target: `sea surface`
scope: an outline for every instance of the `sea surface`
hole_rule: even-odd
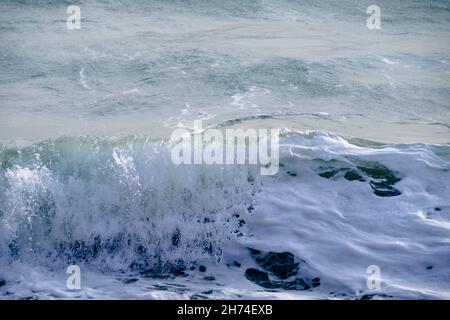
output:
[[[182,0],[16,1],[0,0],[0,299],[450,299],[450,2],[441,0],[314,1],[286,0]],[[178,128],[192,129],[195,120],[202,120],[205,128],[280,128],[280,169],[275,176],[262,176],[256,165],[174,165],[171,159],[171,133]],[[68,5],[81,6],[81,29],[72,31],[66,27]],[[381,8],[381,30],[367,29],[367,7],[375,4]],[[78,265],[81,271],[81,289],[71,290],[66,286],[68,265]],[[379,286],[373,289],[370,270],[379,270]]]

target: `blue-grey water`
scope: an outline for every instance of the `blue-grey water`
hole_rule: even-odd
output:
[[[0,1],[0,298],[318,298],[450,298],[450,146],[450,2],[434,0],[378,1],[243,0],[79,1]],[[257,169],[250,166],[174,166],[165,141],[175,128],[191,128],[199,118],[209,127],[283,128],[280,172],[274,177],[260,177]],[[80,265],[83,277],[81,290],[67,291],[65,268],[70,264]],[[66,27],[67,7],[74,4],[81,7],[81,29],[72,31]],[[368,30],[366,8],[375,3],[381,8],[381,30]],[[381,289],[368,289],[366,269],[372,264],[381,267]],[[279,274],[268,261],[283,259],[287,274]],[[268,282],[255,281],[255,271],[268,274]],[[206,272],[198,271],[200,265],[206,266]]]

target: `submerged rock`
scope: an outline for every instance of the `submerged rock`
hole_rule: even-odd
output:
[[[270,252],[266,254],[257,253],[259,254],[252,254],[259,265],[265,269],[271,272],[280,279],[286,279],[298,273],[298,263],[296,263],[294,255],[288,252],[277,253],[275,252]]]
[[[318,174],[320,176],[324,178],[330,179],[332,177],[336,175],[339,171],[340,170],[328,170],[330,171],[325,171]]]
[[[307,290],[311,288],[310,284],[306,283],[304,279],[298,278],[292,281],[280,283],[280,287],[286,290]]]
[[[352,181],[365,182],[369,179],[369,184],[374,194],[380,197],[391,197],[401,195],[401,192],[393,187],[397,182],[401,181],[401,178],[397,177],[395,173],[384,166],[377,162],[369,162],[359,165],[354,168],[341,167],[336,168],[330,167],[320,167],[321,172],[318,173],[319,176],[327,179],[331,179],[335,180],[343,178],[348,181]]]
[[[246,270],[245,275],[248,280],[262,287],[269,289],[300,290],[306,290],[320,286],[320,279],[316,277],[312,279],[306,276],[302,277],[298,277],[301,262],[306,267],[306,262],[295,257],[292,253],[286,252],[276,253],[278,252],[263,252],[250,248],[249,249],[251,254],[260,267],[264,269],[264,271],[254,268],[250,268]]]
[[[306,290],[320,286],[320,278],[315,278],[311,280],[304,278],[296,278],[290,281],[271,280],[268,273],[254,268],[250,268],[246,270],[245,276],[248,280],[264,288],[271,289],[297,290]]]
[[[354,170],[350,170],[345,173],[344,178],[349,181],[358,181],[362,182],[366,181],[362,176],[355,171]]]
[[[401,192],[389,185],[384,182],[380,182],[370,181],[370,185],[375,195],[382,197],[391,197],[401,195]]]
[[[268,273],[252,268],[250,268],[246,270],[245,275],[248,280],[262,287],[267,288],[280,288],[276,284],[271,281],[270,281]]]
[[[401,180],[399,177],[395,176],[394,172],[393,172],[384,166],[378,163],[374,162],[373,163],[369,163],[364,166],[358,166],[357,168],[363,172],[371,178],[370,183],[369,183],[375,195],[382,197],[389,197],[401,195],[401,192],[393,187],[393,185]]]

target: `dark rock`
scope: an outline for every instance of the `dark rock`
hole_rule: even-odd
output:
[[[233,265],[237,267],[241,267],[241,265],[238,261],[234,261],[233,264]]]
[[[245,275],[247,279],[265,288],[270,289],[299,290],[306,290],[320,286],[320,278],[316,277],[312,279],[305,277],[295,277],[299,271],[299,265],[301,261],[306,266],[307,266],[305,261],[296,258],[292,253],[286,252],[276,253],[278,252],[262,252],[255,249],[249,248],[251,254],[260,267],[262,267],[266,272],[253,268],[247,269]]]
[[[358,166],[357,168],[372,178],[377,179],[385,180],[388,184],[393,184],[400,181],[401,179],[395,176],[394,173],[384,166],[380,164],[375,162],[370,162],[372,163],[369,163],[365,166]]]
[[[383,182],[380,182],[370,181],[370,185],[375,195],[382,197],[390,197],[402,195],[400,191],[387,184]]]
[[[369,183],[375,195],[382,197],[392,197],[401,195],[400,191],[393,187],[397,182],[401,181],[401,178],[397,177],[395,173],[390,170],[386,167],[376,162],[368,162],[358,166],[354,169],[346,168],[345,167],[339,168],[321,167],[318,169],[325,170],[317,174],[323,178],[332,179],[330,178],[336,179],[342,176],[342,172],[345,172],[343,176],[347,181],[358,181],[363,182],[367,180],[371,180]],[[367,176],[370,179],[366,179]]]
[[[256,282],[269,281],[269,278],[268,273],[252,268],[248,268],[250,269],[247,269],[245,274],[247,278],[251,281]]]
[[[307,283],[306,283],[304,279],[298,278],[292,281],[283,282],[279,282],[277,283],[281,286],[280,287],[286,290],[307,290],[311,288],[311,286]]]
[[[268,273],[252,268],[248,268],[245,273],[245,277],[250,281],[265,288],[269,288],[273,289],[274,288],[278,288],[279,286],[270,281],[269,278]]]
[[[331,170],[327,171],[317,174],[321,177],[329,179],[336,175],[339,171],[340,170]]]
[[[215,277],[213,276],[206,276],[205,275],[204,280],[210,281],[214,281],[215,279]]]
[[[6,281],[4,279],[0,279],[0,287],[5,286],[6,285]]]
[[[206,266],[202,265],[199,266],[199,271],[202,272],[206,272],[207,269]]]
[[[255,254],[254,253],[254,257],[257,263],[266,270],[271,272],[280,279],[286,279],[292,276],[297,274],[299,269],[298,266],[299,264],[295,262],[295,256],[288,252],[277,253],[275,252],[270,252],[265,255]]]
[[[264,288],[271,289],[297,290],[307,290],[312,288],[310,287],[316,287],[320,285],[320,280],[312,281],[313,282],[301,278],[297,278],[291,281],[271,281],[268,273],[261,271],[257,269],[249,268],[251,269],[247,269],[245,275],[248,280]]]
[[[248,270],[247,268],[245,275],[247,279],[255,283],[266,282],[264,281],[269,281],[269,278],[268,273],[253,268],[249,268]]]
[[[362,176],[357,173],[356,171],[350,170],[345,173],[344,178],[349,181],[359,181],[364,182],[365,180]]]
[[[373,190],[375,195],[382,197],[389,197],[401,195],[401,192],[393,187],[393,185],[402,180],[394,174],[394,173],[384,166],[375,162],[366,164],[365,166],[358,166],[357,168],[367,175],[372,178],[370,185]]]

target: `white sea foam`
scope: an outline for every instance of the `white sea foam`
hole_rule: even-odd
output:
[[[1,175],[1,246],[2,264],[0,275],[7,283],[0,291],[4,294],[8,291],[16,298],[34,295],[40,298],[187,298],[213,288],[208,297],[295,298],[359,297],[369,294],[413,298],[450,298],[448,273],[450,208],[448,200],[450,175],[450,147],[423,144],[374,147],[357,146],[337,136],[324,132],[305,134],[289,133],[281,139],[281,169],[275,177],[260,177],[256,168],[249,166],[173,166],[168,158],[168,150],[143,138],[131,137],[124,140],[74,139],[48,141],[21,149],[22,158],[4,158],[14,150],[9,147],[0,154],[3,163],[8,165]],[[267,292],[245,278],[245,269],[261,268],[250,255],[247,248],[276,252],[290,252],[306,263],[299,271],[300,276],[311,275],[320,278],[320,286],[310,291],[282,290]],[[141,276],[142,272],[171,262],[175,264],[181,261],[186,267],[187,277],[162,280]],[[84,276],[81,292],[69,292],[64,289],[67,263],[79,263]],[[370,265],[379,265],[382,275],[381,289],[375,293],[366,288],[366,268]],[[384,193],[389,187],[374,188],[372,182],[391,181],[391,187],[399,192]],[[202,279],[206,275],[188,268],[207,265],[207,275],[216,278],[213,282]],[[359,179],[352,179],[348,172],[359,175]],[[185,285],[188,290],[178,290],[177,285]],[[239,261],[241,267],[234,266],[232,261]]]

